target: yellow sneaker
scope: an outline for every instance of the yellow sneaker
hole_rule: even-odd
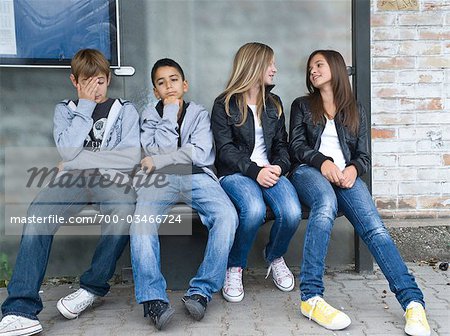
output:
[[[311,298],[306,301],[301,301],[301,312],[303,315],[316,322],[320,325],[328,329],[333,330],[340,330],[345,328],[349,326],[351,322],[350,318],[344,313],[334,308],[330,305],[322,298],[318,296],[314,296],[316,297]]]
[[[408,304],[404,317],[405,315],[406,322],[404,330],[406,334],[413,336],[429,336],[431,333],[429,325],[427,321],[426,314],[422,304],[417,302],[413,301]]]

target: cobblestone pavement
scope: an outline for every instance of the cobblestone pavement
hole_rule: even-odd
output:
[[[402,309],[389,289],[387,282],[377,267],[375,273],[368,275],[361,275],[353,272],[332,270],[327,271],[325,278],[326,291],[325,298],[329,303],[346,312],[352,320],[352,324],[345,330],[335,332],[324,329],[301,315],[299,311],[299,294],[298,287],[290,293],[283,293],[276,289],[270,279],[264,279],[264,270],[251,270],[244,273],[245,299],[239,304],[228,303],[217,293],[210,303],[204,319],[197,323],[187,315],[181,302],[183,291],[169,291],[169,296],[176,313],[171,323],[164,332],[157,331],[143,315],[142,307],[136,303],[132,285],[114,285],[108,295],[95,303],[93,309],[89,309],[76,320],[66,320],[57,312],[56,303],[59,298],[73,291],[72,285],[46,285],[41,288],[45,307],[39,317],[44,328],[42,335],[90,336],[149,335],[153,334],[206,336],[219,335],[277,335],[383,335],[388,336],[403,335],[404,319]],[[449,273],[430,266],[408,263],[408,266],[415,276],[425,295],[428,317],[433,335],[450,336],[449,322],[450,318],[450,284]],[[6,291],[3,287],[0,291],[0,301],[6,299]],[[299,269],[293,269],[297,274]]]

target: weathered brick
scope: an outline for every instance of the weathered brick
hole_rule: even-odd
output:
[[[370,18],[372,27],[389,26],[391,26],[395,24],[397,15],[394,13],[373,13]]]
[[[445,54],[450,54],[450,42],[449,42],[445,44],[444,43],[443,52]]]
[[[383,139],[390,138],[394,138],[395,136],[395,129],[388,129],[376,128],[372,128],[371,133],[372,139],[383,138]]]
[[[394,83],[396,80],[396,73],[395,73],[391,71],[376,71],[371,74],[371,79],[373,83]]]
[[[410,153],[416,151],[416,145],[414,141],[393,141],[389,140],[391,141],[373,141],[372,145],[373,149],[374,152],[381,153],[391,153],[406,152]]]
[[[440,134],[440,139],[445,139],[443,135],[446,135],[445,130],[448,128],[443,127],[436,126],[432,127],[399,127],[398,132],[398,138],[402,140],[413,140],[431,138],[432,136],[434,139],[436,134]]]
[[[427,1],[423,2],[423,10],[426,11],[449,11],[450,9],[450,3],[447,1],[440,0],[438,1]]]
[[[433,166],[435,167],[430,167],[418,169],[417,172],[417,178],[420,180],[427,180],[442,181],[446,181],[450,180],[450,169],[444,166]]]
[[[450,195],[446,195],[448,196],[420,196],[417,198],[418,204],[418,208],[433,209],[446,208],[450,208]]]
[[[445,17],[445,25],[449,26],[450,24],[450,12],[446,12]]]
[[[441,136],[440,138],[436,138],[432,140],[419,140],[417,143],[417,148],[418,152],[445,152],[450,151],[450,143],[447,141],[443,141]]]
[[[390,85],[382,84],[384,85],[379,85],[373,84],[373,95],[377,97],[384,98],[399,98],[408,97],[411,95],[413,96],[414,87],[413,84],[394,84]]]
[[[444,154],[443,157],[443,162],[445,166],[450,166],[450,154]]]
[[[450,58],[446,56],[428,56],[426,57],[418,57],[418,67],[422,69],[432,69],[436,68],[440,69],[449,68],[450,66]]]
[[[402,70],[397,73],[398,82],[401,83],[441,83],[444,81],[445,75],[443,70],[429,70],[425,71],[419,70]]]
[[[398,43],[394,43],[391,41],[374,41],[372,44],[371,49],[372,55],[377,56],[375,57],[386,56],[393,56],[398,55],[399,51],[399,48],[400,44]]]
[[[424,99],[417,99],[403,98],[401,99],[400,100],[400,104],[399,109],[404,110],[410,111],[425,110],[443,110],[442,101],[440,98]]]
[[[398,189],[400,195],[407,195],[422,194],[425,190],[426,193],[431,195],[434,194],[440,194],[442,189],[442,184],[439,182],[428,182],[416,181],[414,182],[399,182]]]
[[[445,74],[445,83],[450,84],[450,69],[446,69],[444,70]]]
[[[381,27],[383,28],[372,28],[372,37],[373,41],[394,40],[392,41],[399,40],[415,40],[418,34],[416,28],[397,28],[393,29],[393,27],[387,28]]]
[[[373,69],[387,70],[390,69],[414,69],[415,67],[415,57],[377,57],[372,59]]]
[[[417,170],[413,168],[407,167],[409,168],[380,168],[374,167],[372,171],[372,175],[374,180],[379,181],[408,181],[417,179]]]
[[[371,118],[372,125],[378,126],[401,125],[408,125],[415,124],[416,120],[416,114],[412,113],[400,113],[396,112],[394,113],[380,113],[372,115]]]
[[[416,122],[419,124],[441,124],[446,121],[442,118],[446,116],[441,112],[427,112],[425,113],[420,113],[416,115]]]
[[[445,17],[444,13],[440,14],[441,13],[430,13],[416,12],[414,13],[410,13],[404,14],[402,13],[398,14],[398,25],[402,26],[403,25],[410,25],[414,26],[418,25],[435,26],[442,26],[445,21]]]
[[[379,97],[375,96],[372,91],[371,108],[372,114],[386,112],[397,110],[399,100],[398,98],[386,97],[387,98]]]
[[[377,153],[373,153],[372,158],[372,163],[373,167],[393,167],[397,166],[397,155],[395,154],[384,155]]]
[[[418,39],[421,40],[449,40],[450,38],[450,31],[446,28],[436,28],[420,27],[418,28],[417,29]]]
[[[389,182],[375,182],[375,180],[372,184],[372,192],[374,196],[383,195],[397,195],[398,193],[398,182],[393,181],[388,183]]]
[[[419,55],[441,55],[442,49],[440,41],[408,41],[404,42],[400,42],[398,50],[399,55],[410,55],[414,56]]]
[[[417,201],[416,197],[400,197],[398,200],[398,208],[401,209],[407,210],[408,209],[416,209],[417,207]]]
[[[375,197],[374,200],[376,206],[379,211],[386,210],[393,210],[397,209],[397,202],[396,198],[390,197]]]
[[[400,167],[405,166],[410,166],[414,167],[423,166],[439,166],[441,163],[441,155],[439,154],[417,154],[411,155],[406,154],[402,154],[400,155],[399,156],[399,165]]]
[[[374,84],[373,87],[373,94],[377,97],[383,97],[412,98],[436,98],[442,96],[442,88],[441,84],[435,83],[420,83],[416,84],[384,84],[380,85]]]

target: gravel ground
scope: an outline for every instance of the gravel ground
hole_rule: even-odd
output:
[[[398,228],[388,227],[389,232],[396,243],[405,261],[414,262],[422,262],[430,264],[437,263],[444,261],[449,262],[450,260],[450,226],[429,226],[427,227],[402,227]]]

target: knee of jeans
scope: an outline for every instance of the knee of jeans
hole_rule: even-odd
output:
[[[370,241],[381,239],[381,240],[385,241],[390,239],[390,237],[389,233],[386,228],[382,225],[381,225],[365,231],[364,234],[366,239]]]
[[[212,212],[211,215],[214,222],[217,223],[225,229],[227,227],[231,229],[229,230],[235,231],[238,225],[239,221],[238,216],[236,210],[232,204],[228,205],[230,206],[224,206],[219,209],[219,208]]]
[[[283,204],[283,206],[280,210],[278,215],[286,222],[289,227],[296,227],[300,224],[302,214],[301,207],[300,203],[294,201],[290,201],[287,203]]]
[[[252,198],[248,198],[250,199],[246,201],[246,203],[241,206],[240,211],[240,216],[241,220],[243,220],[247,219],[252,221],[253,222],[257,223],[261,223],[265,220],[266,212],[266,204],[261,200],[262,201]]]
[[[318,199],[314,201],[311,211],[314,212],[318,213],[322,216],[330,217],[334,219],[336,217],[338,208],[337,201],[337,200],[334,194],[330,195],[324,194]]]

